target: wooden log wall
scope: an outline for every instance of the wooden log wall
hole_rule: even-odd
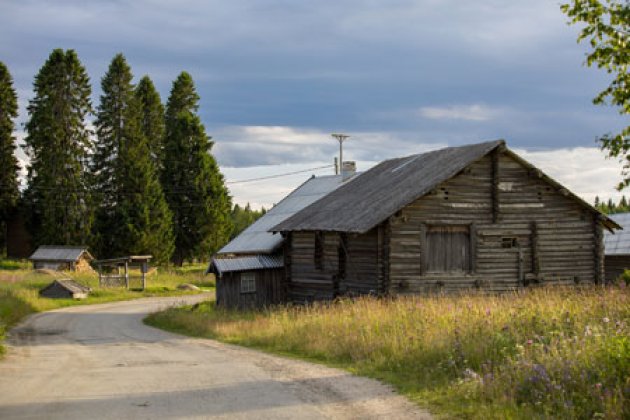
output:
[[[365,234],[342,234],[335,232],[320,232],[323,244],[321,264],[321,268],[317,268],[315,254],[315,232],[291,232],[290,269],[287,279],[288,298],[294,302],[308,302],[333,299],[338,295],[375,294],[383,293],[384,288],[385,273],[383,252],[385,240],[387,233],[382,225]],[[340,269],[339,264],[340,261],[346,265]]]
[[[290,273],[288,285],[288,296],[291,301],[298,302],[307,302],[333,299],[335,295],[335,277],[338,272],[338,257],[339,237],[338,233],[324,232],[320,233],[323,244],[321,269],[317,268],[315,264],[315,232],[291,232]]]
[[[596,277],[596,248],[601,241],[596,232],[595,214],[581,206],[567,195],[542,179],[539,171],[531,171],[506,153],[500,152],[496,156],[490,155],[471,165],[453,178],[437,187],[429,194],[417,200],[390,218],[389,286],[392,293],[408,293],[459,290],[473,288],[495,291],[505,291],[531,284],[573,284],[577,282],[593,282]],[[422,263],[426,250],[426,226],[455,225],[468,226],[471,233],[471,260],[473,264],[469,272],[451,273],[429,273]],[[512,246],[506,246],[513,240]]]
[[[256,288],[255,292],[241,293],[241,272],[234,272],[224,273],[222,277],[218,279],[216,285],[217,305],[223,307],[233,309],[247,309],[268,307],[269,306],[284,303],[286,299],[284,288],[284,271],[281,269],[271,269],[251,271],[247,272],[255,275]]]
[[[379,294],[383,289],[383,280],[380,274],[381,270],[380,265],[382,261],[379,257],[379,235],[382,235],[382,228],[375,228],[365,234],[349,234],[345,251],[347,251],[345,277],[340,283],[340,288],[341,292],[353,294]]]
[[[613,282],[620,276],[621,276],[626,269],[630,269],[630,255],[609,255],[605,257],[605,279],[607,283]]]

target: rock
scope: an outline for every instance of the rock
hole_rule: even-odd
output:
[[[188,284],[181,284],[177,286],[177,289],[182,290],[196,291],[200,291],[200,288],[192,284]]]

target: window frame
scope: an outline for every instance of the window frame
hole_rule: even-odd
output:
[[[243,294],[252,293],[256,293],[256,273],[251,271],[247,272],[240,272],[240,293]]]
[[[424,224],[421,230],[422,240],[422,273],[429,275],[447,275],[462,274],[467,275],[475,273],[475,252],[476,252],[474,240],[475,240],[476,231],[474,223],[465,223],[457,224],[441,223],[428,223]],[[431,234],[442,229],[453,229],[455,232],[442,232],[442,234],[447,234],[466,233],[467,241],[466,259],[462,259],[464,265],[461,269],[441,270],[437,270],[433,267],[430,267],[429,249],[434,249],[435,245],[432,241]],[[456,230],[462,230],[459,232]]]

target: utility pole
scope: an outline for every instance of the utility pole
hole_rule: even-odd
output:
[[[342,147],[343,143],[346,139],[350,137],[349,135],[337,133],[334,133],[330,135],[335,138],[339,143],[339,164],[340,169],[343,168],[343,149]]]

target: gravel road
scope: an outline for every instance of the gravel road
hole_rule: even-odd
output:
[[[175,418],[284,419],[415,418],[430,419],[429,415],[379,382],[350,375],[343,371],[305,362],[273,356],[211,340],[189,338],[169,333],[144,325],[141,320],[149,313],[168,306],[199,301],[208,296],[197,295],[175,298],[155,298],[88,306],[73,307],[34,315],[11,331],[9,354],[0,364],[0,419],[85,419],[108,418],[114,419]]]

